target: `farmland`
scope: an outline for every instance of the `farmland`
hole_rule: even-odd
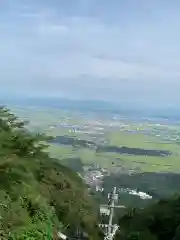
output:
[[[43,108],[37,107],[17,107],[13,109],[16,114],[23,119],[29,121],[29,130],[43,132],[55,138],[48,143],[49,146],[47,150],[51,157],[58,158],[61,163],[69,167],[78,173],[86,182],[92,191],[98,191],[95,195],[101,203],[105,203],[107,194],[103,195],[101,192],[103,188],[106,193],[111,190],[111,186],[117,186],[118,189],[124,189],[121,193],[121,199],[122,203],[130,206],[142,206],[163,196],[168,196],[180,191],[179,183],[180,179],[180,151],[179,147],[180,131],[180,127],[177,123],[173,124],[166,121],[153,121],[150,119],[135,121],[124,116],[100,114],[92,112],[86,113],[78,111],[73,111]],[[145,194],[149,194],[152,198],[147,200],[141,199],[138,195],[139,190]],[[135,196],[128,193],[132,191],[137,192]]]
[[[57,140],[49,146],[48,150],[53,157],[57,157],[64,163],[72,158],[76,159],[80,159],[83,165],[95,164],[107,169],[110,171],[133,170],[143,172],[179,172],[180,170],[179,153],[180,155],[179,144],[180,129],[178,125],[176,126],[165,124],[142,122],[134,122],[123,118],[111,117],[103,118],[93,114],[85,115],[83,113],[63,111],[52,109],[41,109],[37,108],[21,109],[14,109],[20,117],[30,121],[30,128],[37,131],[44,132],[49,135],[56,137],[65,136],[72,139],[79,140],[88,141],[96,146],[95,148],[91,146],[85,146],[77,145],[77,141],[73,146],[72,143],[64,144]],[[131,149],[137,149],[169,151],[172,154],[163,157],[158,155],[150,156],[148,154],[138,155],[132,153],[130,154],[121,154],[121,152],[113,151],[97,151],[97,146],[106,147],[112,146],[117,148],[124,147]]]

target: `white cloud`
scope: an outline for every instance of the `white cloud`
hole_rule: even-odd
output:
[[[156,87],[149,87],[164,84],[168,90],[167,83],[169,87],[172,82],[178,84],[180,73],[180,49],[179,45],[180,35],[176,30],[179,18],[176,16],[176,21],[173,25],[173,19],[167,17],[160,9],[146,15],[142,9],[136,7],[134,11],[132,6],[126,6],[119,2],[113,1],[112,5],[105,0],[103,5],[101,1],[89,1],[82,5],[82,1],[78,1],[78,5],[74,3],[74,9],[66,3],[61,2],[47,6],[47,2],[34,1],[29,5],[25,5],[10,9],[7,13],[0,17],[1,23],[0,30],[1,28],[0,48],[1,52],[0,65],[0,82],[3,77],[3,84],[15,82],[17,87],[23,87],[22,83],[26,86],[33,88],[37,84],[40,89],[56,91],[64,86],[64,89],[71,86],[81,85],[77,91],[81,89],[93,89],[95,85],[97,90],[103,85],[104,88],[111,87],[116,94],[122,87],[121,83],[137,83],[136,89],[144,87],[147,93],[149,88],[153,92]],[[150,18],[157,14],[156,21]],[[126,92],[129,85],[126,84]],[[119,12],[117,15],[116,5]],[[123,8],[118,8],[121,4]],[[135,90],[135,84],[132,86]]]

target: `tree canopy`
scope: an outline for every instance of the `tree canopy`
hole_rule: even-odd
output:
[[[50,158],[47,152],[43,151],[47,148],[46,142],[47,138],[44,134],[33,133],[27,130],[26,123],[20,120],[16,115],[11,113],[6,107],[0,107],[0,239],[14,239],[19,240],[24,239],[56,239],[55,236],[59,230],[66,228],[69,234],[73,233],[78,227],[89,233],[90,239],[98,239],[98,231],[96,210],[83,182],[76,173],[65,167],[60,164],[59,160]],[[54,238],[52,236],[54,233]]]
[[[122,231],[117,234],[116,239],[127,240],[175,240],[180,239],[180,196],[175,196],[168,199],[161,200],[154,204],[150,206],[143,209],[133,209],[129,210],[127,214],[122,217],[119,221],[120,226]]]

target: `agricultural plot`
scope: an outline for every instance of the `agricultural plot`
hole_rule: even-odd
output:
[[[60,111],[52,109],[14,109],[21,118],[30,120],[30,125],[32,129],[44,132],[48,135],[55,136],[66,136],[78,139],[83,139],[87,141],[92,141],[97,145],[103,142],[103,146],[107,147],[112,146],[117,148],[124,147],[132,149],[133,148],[152,150],[162,150],[171,152],[173,154],[162,157],[163,156],[155,156],[127,154],[121,154],[120,152],[112,151],[113,152],[104,151],[98,152],[96,148],[91,148],[80,146],[64,145],[60,143],[50,144],[48,150],[51,156],[59,158],[63,163],[65,159],[81,159],[82,165],[98,164],[103,168],[107,168],[115,171],[123,171],[126,169],[130,169],[145,172],[180,172],[180,151],[178,139],[179,130],[179,126],[160,126],[156,124],[140,123],[136,123],[123,120],[117,122],[104,119],[105,120],[93,119],[86,119],[86,117],[78,113],[74,113],[66,111]],[[169,136],[169,142],[163,142],[161,137],[163,134]],[[176,139],[172,140],[170,137],[176,135]]]

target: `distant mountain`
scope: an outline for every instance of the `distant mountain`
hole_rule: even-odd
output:
[[[125,101],[119,102],[106,101],[96,100],[77,100],[62,98],[21,98],[17,99],[0,99],[1,105],[6,105],[10,106],[17,105],[27,107],[31,106],[35,106],[45,108],[56,108],[60,109],[76,111],[80,111],[85,113],[92,112],[102,114],[119,115],[139,120],[143,118],[149,118],[156,121],[159,120],[163,121],[167,120],[172,121],[180,121],[180,108],[178,105],[170,106],[165,105],[163,106],[153,105],[153,106],[141,103],[134,102],[134,103]]]

